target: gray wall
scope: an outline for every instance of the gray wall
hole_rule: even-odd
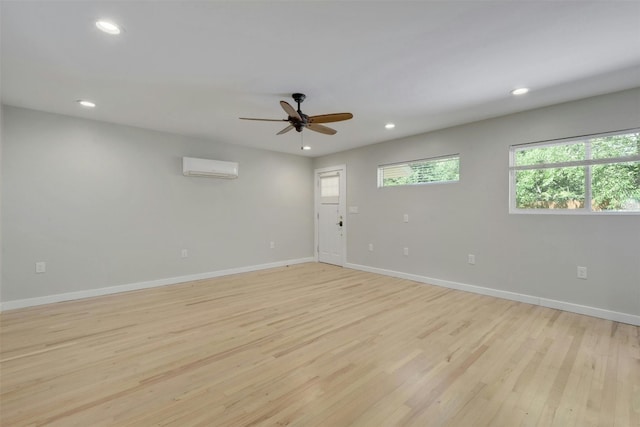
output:
[[[347,206],[358,206],[359,214],[348,214],[347,262],[356,264],[529,295],[636,315],[640,315],[640,216],[530,215],[509,215],[508,210],[508,147],[514,144],[636,127],[640,127],[640,88],[474,123],[352,150],[316,159],[314,168],[347,164]],[[457,153],[461,155],[461,179],[459,183],[385,188],[377,189],[377,165]],[[576,279],[577,265],[588,267],[588,280]],[[467,254],[476,254],[476,266],[467,265]],[[408,246],[411,254],[406,258],[401,250]],[[409,223],[402,223],[403,213],[409,214]],[[368,243],[374,243],[374,252],[368,252]]]
[[[313,256],[313,203],[311,159],[140,129],[3,106],[2,151],[2,302],[208,272]],[[240,177],[235,180],[188,177],[182,175],[182,156],[207,158],[240,162]],[[47,261],[47,273],[34,274],[35,261]],[[189,249],[189,258],[181,259],[181,248]],[[276,249],[270,249],[269,241],[275,241]]]
[[[312,160],[302,157],[228,145],[215,142],[4,106],[2,133],[2,280],[1,301],[9,301],[215,271],[313,256],[313,169],[338,164],[347,164],[348,206],[359,206],[359,214],[348,214],[347,259],[350,263],[525,294],[640,316],[640,216],[508,215],[508,148],[511,144],[640,126],[640,88],[461,126],[366,147]],[[380,164],[454,153],[461,154],[461,179],[460,183],[377,189],[376,168]],[[240,162],[240,178],[232,181],[181,176],[181,159],[184,155]],[[588,281],[576,279],[576,265],[588,266]],[[34,274],[35,261],[47,261],[47,273]],[[469,253],[476,254],[476,266],[466,264]],[[190,257],[180,259],[181,248],[188,248]],[[401,253],[404,246],[411,248],[408,258]],[[401,221],[405,212],[410,216],[409,224]],[[366,250],[369,243],[376,245],[374,253]],[[270,240],[276,241],[276,249],[268,249]]]

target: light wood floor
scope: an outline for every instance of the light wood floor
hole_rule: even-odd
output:
[[[160,288],[6,312],[1,315],[1,426],[255,426],[536,426],[640,426],[640,327],[356,271],[312,263]]]

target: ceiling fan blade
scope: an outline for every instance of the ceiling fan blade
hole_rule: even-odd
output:
[[[321,133],[329,135],[333,135],[337,133],[337,131],[329,127],[318,124],[312,123],[308,123],[306,126],[308,129]]]
[[[286,119],[268,119],[254,118],[250,118],[240,117],[239,119],[245,120],[264,121],[272,121],[276,122],[289,121]]]
[[[299,114],[290,104],[285,101],[280,101],[280,104],[285,112],[287,113],[289,117],[292,117],[298,120],[302,120]]]
[[[294,127],[293,125],[289,125],[276,134],[276,135],[280,135],[285,133],[293,129]]]
[[[331,114],[328,114],[311,116],[307,119],[309,123],[327,123],[348,120],[353,118],[353,114],[349,113],[335,113]]]

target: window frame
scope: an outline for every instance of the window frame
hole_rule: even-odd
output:
[[[640,127],[621,130],[546,141],[510,145],[509,150],[509,214],[569,215],[640,215],[640,211],[595,211],[591,209],[592,193],[592,166],[596,165],[640,162],[640,154],[631,156],[606,158],[592,159],[590,140],[610,136],[634,133],[640,133]],[[523,170],[535,170],[559,168],[566,168],[569,167],[585,167],[585,202],[583,208],[575,209],[522,209],[516,207],[516,172]],[[585,159],[577,161],[569,161],[555,163],[515,166],[516,152],[531,148],[540,148],[563,145],[569,145],[573,142],[578,143],[585,143]]]
[[[318,173],[318,184],[319,196],[320,204],[339,204],[341,190],[340,189],[340,183],[341,179],[339,171],[330,171],[332,172]],[[322,180],[326,178],[338,178],[337,194],[333,194],[329,196],[322,195],[323,186],[322,188]]]
[[[429,185],[450,184],[460,183],[460,156],[459,152],[454,154],[451,154],[426,158],[407,161],[397,162],[378,165],[377,170],[377,188],[381,189],[383,188],[406,187]],[[404,165],[409,166],[413,164],[435,162],[445,160],[454,160],[454,159],[458,160],[458,180],[435,181],[392,185],[384,186],[383,169],[387,167]]]

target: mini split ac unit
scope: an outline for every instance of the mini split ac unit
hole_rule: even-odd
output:
[[[235,162],[231,162],[205,159],[183,157],[183,174],[186,176],[196,176],[222,178],[229,179],[233,179],[238,177],[239,164]]]

